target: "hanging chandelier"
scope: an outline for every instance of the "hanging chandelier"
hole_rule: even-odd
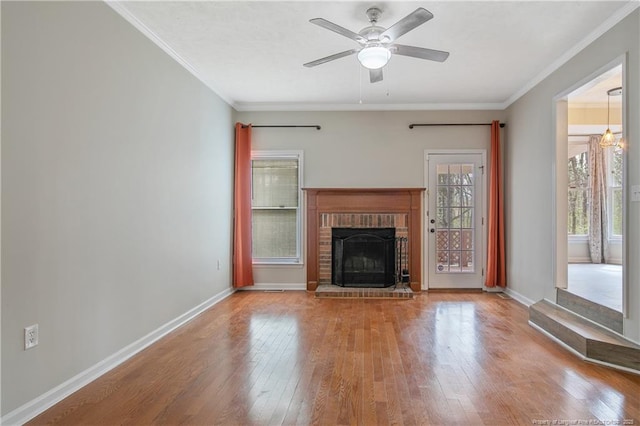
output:
[[[614,147],[618,146],[618,142],[614,134],[610,129],[610,96],[618,96],[622,94],[622,87],[617,87],[607,91],[608,100],[607,111],[607,128],[601,138],[599,143],[601,147],[605,148],[610,147]]]

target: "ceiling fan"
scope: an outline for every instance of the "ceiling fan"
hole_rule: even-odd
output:
[[[400,55],[441,62],[445,61],[449,55],[449,52],[398,44],[394,43],[396,39],[433,18],[433,14],[424,8],[419,8],[388,28],[380,27],[377,23],[382,13],[381,9],[373,7],[365,11],[371,24],[356,33],[322,18],[313,18],[310,22],[351,39],[359,43],[360,47],[338,53],[304,64],[305,67],[312,67],[357,53],[358,59],[363,66],[369,70],[371,83],[382,81],[383,77],[382,69],[388,62],[392,54]]]

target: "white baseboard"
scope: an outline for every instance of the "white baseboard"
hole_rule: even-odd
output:
[[[535,303],[534,301],[519,293],[507,287],[504,290],[505,293],[517,301],[528,307],[534,304]]]
[[[223,291],[143,337],[103,360],[52,389],[3,416],[0,420],[0,425],[21,425],[25,423],[96,379],[114,368],[174,330],[234,293],[234,289],[230,288]]]
[[[285,283],[287,284],[279,283],[257,283],[256,285],[239,288],[236,290],[245,291],[275,291],[298,290],[307,290],[307,287],[305,283]]]
[[[592,263],[591,258],[589,257],[571,257],[568,259],[568,263],[583,264],[588,264]]]

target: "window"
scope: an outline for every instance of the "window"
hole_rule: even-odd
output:
[[[607,183],[609,210],[609,235],[611,239],[620,239],[622,235],[622,229],[623,207],[622,201],[623,159],[623,150],[619,146],[609,150],[607,157],[609,174]]]
[[[589,186],[588,143],[570,143],[569,148],[568,171],[568,236],[586,236],[589,231],[589,211],[588,207],[590,191]]]
[[[589,181],[588,144],[580,142],[570,142],[569,147],[568,174],[568,235],[576,240],[589,234],[589,206],[590,194]],[[622,189],[623,151],[619,146],[615,148],[606,148],[606,159],[608,218],[609,239],[621,239],[623,211],[622,199],[623,193]]]
[[[301,263],[301,176],[302,152],[265,151],[252,153],[252,233],[253,259],[254,263]]]

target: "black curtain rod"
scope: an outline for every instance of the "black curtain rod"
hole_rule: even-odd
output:
[[[318,130],[322,129],[320,125],[251,125],[251,127],[256,128],[315,128]],[[246,128],[250,126],[247,125],[242,125],[242,128]]]
[[[412,129],[415,127],[422,127],[443,126],[483,126],[487,125],[488,126],[492,125],[492,123],[430,123],[426,124],[410,124],[408,128]],[[505,123],[501,123],[498,125],[502,128],[506,127],[505,126]]]

